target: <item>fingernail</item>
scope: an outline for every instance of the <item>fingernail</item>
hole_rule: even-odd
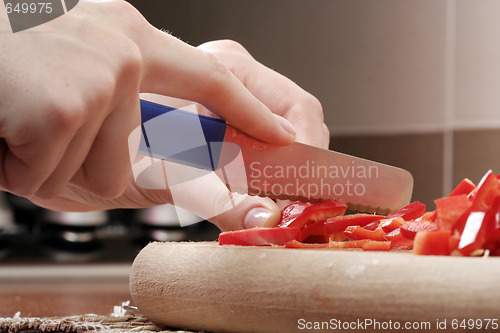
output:
[[[244,229],[248,229],[256,227],[261,227],[265,225],[268,220],[271,216],[271,212],[268,210],[262,207],[255,207],[257,208],[252,208],[247,214],[244,220]]]
[[[296,134],[296,131],[293,125],[285,118],[278,115],[275,115],[281,127],[288,133],[293,136],[297,135]]]

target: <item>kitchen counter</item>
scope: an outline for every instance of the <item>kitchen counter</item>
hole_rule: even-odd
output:
[[[66,316],[88,314],[108,315],[112,312],[113,307],[131,299],[129,289],[129,264],[83,264],[79,265],[52,265],[34,266],[18,265],[0,266],[0,317],[13,317],[18,311],[22,317],[41,317]]]

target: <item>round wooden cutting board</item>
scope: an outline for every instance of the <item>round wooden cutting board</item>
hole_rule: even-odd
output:
[[[303,249],[293,249],[258,247],[220,246],[214,243],[151,243],[138,254],[131,271],[130,288],[134,303],[144,315],[154,322],[172,327],[213,332],[374,332],[398,331],[405,332],[460,332],[497,332],[500,319],[500,258],[480,258],[416,256],[409,253]],[[464,325],[470,318],[475,320],[474,329],[468,330]]]

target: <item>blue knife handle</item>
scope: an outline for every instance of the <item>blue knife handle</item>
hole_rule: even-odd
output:
[[[148,101],[140,100],[142,134],[139,150],[141,154],[203,169],[210,170],[217,169],[222,145],[226,131],[227,125],[222,119],[201,115]]]

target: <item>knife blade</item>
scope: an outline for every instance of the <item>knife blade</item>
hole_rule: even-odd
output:
[[[340,199],[347,203],[351,210],[384,214],[397,210],[410,202],[413,186],[413,177],[408,171],[395,167],[357,157],[296,142],[287,146],[277,146],[262,142],[230,126],[222,120],[147,101],[141,99],[142,132],[139,153],[144,155],[215,172],[231,191],[246,193],[278,199],[314,202],[332,199]]]

